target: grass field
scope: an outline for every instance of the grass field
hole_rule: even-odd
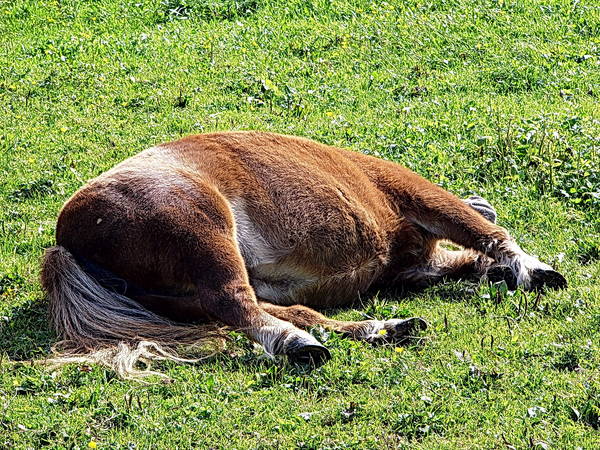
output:
[[[36,1],[0,1],[0,448],[294,448],[563,448],[600,446],[600,10],[595,0],[413,0],[381,2],[329,0],[154,0]],[[265,359],[244,338],[236,336],[225,353],[201,364],[157,366],[173,380],[146,385],[118,379],[104,368],[74,365],[52,371],[29,362],[47,356],[55,338],[47,322],[45,304],[37,276],[43,249],[52,245],[56,216],[62,203],[85,181],[144,148],[188,134],[231,129],[257,129],[299,135],[398,161],[462,197],[477,192],[497,207],[500,223],[512,231],[524,248],[565,273],[570,288],[540,296],[483,284],[455,282],[401,295],[381,293],[352,309],[330,312],[337,318],[424,316],[431,324],[420,345],[404,348],[370,346],[329,335],[326,343],[334,357],[328,364],[312,372]]]

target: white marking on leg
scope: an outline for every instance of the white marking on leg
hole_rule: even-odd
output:
[[[533,271],[537,269],[542,270],[553,270],[552,267],[540,261],[536,258],[524,252],[516,242],[512,241],[506,241],[498,245],[496,261],[500,264],[509,266],[517,278],[517,284],[529,289],[531,286],[531,275]]]
[[[371,342],[382,342],[392,340],[403,339],[409,337],[412,332],[420,330],[426,329],[428,325],[423,319],[413,317],[405,319],[374,320],[365,321],[360,323],[361,327],[354,330],[353,335],[354,338],[364,340]]]
[[[287,354],[291,351],[310,345],[320,346],[321,344],[309,333],[300,329],[285,321],[275,319],[275,324],[243,330],[254,340],[263,346],[266,353],[273,356],[278,355]]]

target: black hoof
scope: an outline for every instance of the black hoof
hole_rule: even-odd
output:
[[[325,346],[310,344],[290,350],[287,354],[289,361],[295,364],[304,365],[308,365],[312,367],[319,367],[331,359],[331,355],[329,351]]]
[[[529,289],[532,290],[540,290],[545,288],[554,289],[565,289],[567,286],[567,281],[563,275],[556,271],[552,270],[539,269],[535,269],[531,271],[531,279]]]
[[[485,218],[492,223],[496,223],[497,218],[497,214],[495,209],[491,205],[488,201],[478,196],[471,196],[467,199],[462,200],[478,212]]]
[[[509,266],[503,265],[496,265],[491,267],[487,270],[486,275],[487,279],[492,283],[497,283],[505,281],[509,290],[515,290],[517,287],[517,277]]]
[[[393,324],[393,335],[399,337],[408,337],[421,331],[427,330],[428,326],[427,322],[423,319],[418,317],[412,317],[412,318],[401,320],[397,320],[397,323]],[[387,323],[393,321],[386,321],[385,329],[388,329]]]

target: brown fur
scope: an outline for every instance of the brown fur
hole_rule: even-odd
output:
[[[65,204],[57,222],[57,247],[48,251],[41,279],[51,301],[55,326],[60,335],[85,350],[97,348],[101,343],[134,342],[147,339],[171,347],[178,342],[190,344],[189,335],[174,323],[214,321],[246,332],[273,354],[308,355],[313,359],[328,356],[315,339],[298,329],[320,324],[366,340],[383,329],[405,330],[396,323],[332,321],[307,307],[322,309],[349,304],[369,289],[400,284],[427,284],[446,277],[483,276],[490,265],[505,264],[524,288],[535,288],[534,271],[552,274],[541,282],[563,286],[560,275],[525,253],[512,240],[506,230],[489,221],[463,201],[398,164],[295,137],[255,132],[201,134],[151,148],[121,163],[84,186]],[[125,302],[129,308],[111,330],[93,325],[96,319],[86,312],[86,303],[98,308],[107,297],[111,305]],[[87,261],[131,287],[124,295],[111,293],[99,275],[77,268]],[[467,250],[450,252],[438,245],[441,239],[450,240]],[[72,287],[86,276],[87,289]],[[102,294],[94,298],[90,282]],[[137,322],[128,322],[127,316],[136,317]],[[197,329],[198,339],[206,334]]]

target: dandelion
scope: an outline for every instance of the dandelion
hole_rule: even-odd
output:
[[[396,353],[400,353],[404,352],[404,348],[400,347],[395,347],[395,351]]]
[[[387,334],[387,330],[383,329],[382,329],[378,331],[378,334],[382,336],[388,335]]]
[[[67,131],[67,128],[65,127],[61,127],[60,130],[63,134],[64,133]]]
[[[97,443],[93,440],[92,440],[88,443],[88,447],[92,449],[96,449],[97,447]]]
[[[334,115],[335,114],[331,111],[327,111],[326,114],[327,117],[333,117]]]

